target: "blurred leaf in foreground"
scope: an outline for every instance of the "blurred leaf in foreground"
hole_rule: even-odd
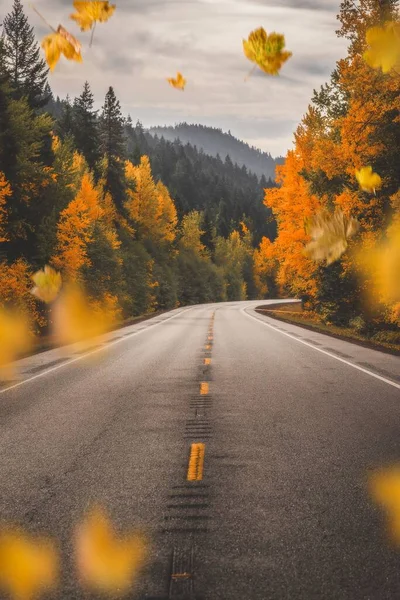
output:
[[[374,501],[382,506],[387,514],[388,518],[388,525],[390,537],[396,544],[400,543],[400,466],[396,465],[373,473],[369,481],[370,492]]]
[[[400,217],[396,217],[388,228],[384,239],[370,247],[364,248],[359,251],[357,257],[359,267],[368,284],[368,291],[373,305],[382,304],[393,308],[393,321],[397,321],[400,325],[400,314],[398,310],[398,305],[400,302]]]
[[[292,53],[284,50],[285,46],[285,39],[284,35],[273,32],[268,35],[266,31],[262,27],[251,32],[249,36],[248,40],[243,40],[243,50],[245,55],[250,61],[254,62],[266,73],[272,75],[277,75],[285,62],[292,56]]]
[[[0,532],[0,585],[3,590],[8,593],[13,600],[32,600],[56,585],[58,572],[58,556],[54,546],[50,541],[27,535],[17,530],[5,530]]]
[[[70,284],[65,286],[62,293],[53,306],[52,312],[53,328],[53,332],[59,345],[73,344],[79,342],[83,343],[103,334],[110,330],[117,321],[119,314],[119,310],[114,297],[110,296],[105,297],[102,301],[91,301],[79,286]]]
[[[124,537],[119,537],[114,530],[104,511],[100,508],[95,508],[87,517],[85,521],[79,525],[76,532],[75,547],[78,572],[82,583],[94,591],[116,595],[129,592],[134,584],[140,570],[144,563],[146,554],[146,543],[143,537],[137,533]]]
[[[393,22],[388,22],[382,27],[376,26],[368,29],[366,33],[366,42],[368,47],[363,56],[366,63],[374,69],[381,69],[384,74],[389,73],[396,65],[400,63],[400,27],[399,23]]]
[[[306,255],[318,262],[326,260],[327,266],[339,259],[341,255],[345,252],[348,246],[348,239],[354,235],[359,229],[359,225],[357,220],[351,217],[346,217],[338,206],[333,214],[327,210],[323,210],[305,222],[306,233],[314,239],[305,248]]]
[[[0,378],[12,378],[14,373],[14,368],[12,362],[16,360],[18,356],[26,352],[32,347],[33,341],[33,336],[30,327],[29,319],[21,311],[7,309],[0,307]]]
[[[33,282],[35,283],[35,287],[33,288],[31,293],[41,300],[47,303],[50,303],[54,301],[58,294],[62,284],[61,274],[56,271],[48,265],[45,265],[44,269],[36,272],[32,277]]]

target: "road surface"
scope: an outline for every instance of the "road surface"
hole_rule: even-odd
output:
[[[74,574],[71,533],[93,502],[104,506],[121,532],[140,526],[151,542],[150,560],[131,598],[193,598],[205,600],[322,600],[392,599],[400,596],[400,553],[387,544],[385,514],[369,499],[367,481],[369,471],[400,460],[400,357],[384,354],[265,317],[254,311],[260,301],[205,305],[180,309],[111,333],[107,342],[89,349],[89,357],[73,349],[53,350],[19,361],[20,379],[0,388],[0,515],[3,522],[20,524],[27,530],[55,537],[63,553],[63,578],[59,594],[47,598],[95,598],[80,590]],[[191,443],[204,443],[204,463],[201,481],[187,481]]]

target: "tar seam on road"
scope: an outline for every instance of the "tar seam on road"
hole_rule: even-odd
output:
[[[377,379],[395,388],[400,389],[400,384],[379,375],[369,370],[359,366],[336,355],[317,347],[312,344],[305,341],[287,332],[277,328],[261,319],[257,318],[250,314],[244,308],[240,310],[244,315],[276,331],[281,334],[291,338],[295,341],[305,345],[311,348],[316,351],[331,357],[338,361],[343,363]]]
[[[0,390],[0,395],[4,393],[41,377],[85,358],[110,347],[127,340],[132,337],[138,335],[147,331],[151,328],[162,324],[175,318],[192,309],[194,307],[189,307],[172,316],[168,317],[168,318],[149,325],[144,328],[125,335],[125,336],[111,341],[93,350],[68,361],[58,365],[43,372],[23,380],[6,388]]]

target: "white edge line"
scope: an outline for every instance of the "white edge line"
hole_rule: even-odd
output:
[[[321,353],[331,357],[343,363],[360,371],[394,387],[400,390],[400,384],[379,375],[369,370],[357,365],[338,356],[315,346],[314,345],[303,340],[299,339],[287,332],[282,331],[278,329],[274,326],[267,322],[250,314],[244,308],[240,310],[244,315],[272,329],[281,334],[291,338],[295,341],[305,345]]]
[[[127,340],[132,337],[138,335],[147,331],[151,328],[164,323],[177,317],[187,311],[192,309],[194,307],[189,307],[167,318],[152,324],[138,331],[135,331],[124,337],[111,341],[100,347],[61,364],[48,369],[38,374],[23,380],[6,388],[0,389],[0,395],[46,375],[50,373],[74,363],[94,354],[105,350],[110,347]]]

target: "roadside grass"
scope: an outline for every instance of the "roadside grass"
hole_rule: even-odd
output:
[[[325,334],[335,338],[342,339],[369,348],[400,356],[400,333],[384,331],[378,332],[370,337],[364,335],[349,327],[342,327],[335,325],[326,323],[314,312],[304,310],[300,302],[297,304],[282,302],[282,304],[275,304],[273,309],[265,305],[261,305],[256,308],[256,312],[284,322],[294,324],[309,330]]]

